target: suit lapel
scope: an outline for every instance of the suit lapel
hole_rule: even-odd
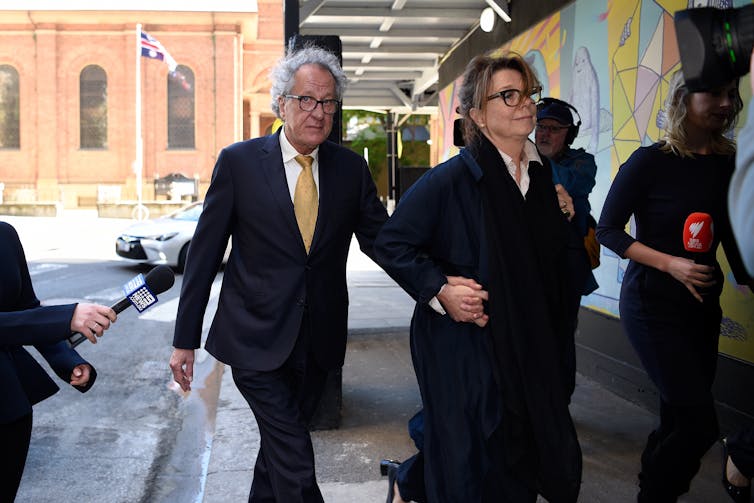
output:
[[[312,242],[312,250],[316,247],[327,229],[328,216],[332,210],[333,193],[336,189],[334,188],[337,177],[337,172],[338,168],[333,161],[335,151],[329,143],[325,141],[319,148],[318,158],[319,172],[319,198],[318,215]]]
[[[269,136],[263,148],[260,160],[260,164],[263,170],[266,182],[273,197],[276,202],[285,224],[289,229],[298,239],[303,250],[303,242],[300,237],[300,232],[295,217],[294,209],[287,183],[285,171],[282,160],[282,154],[279,141],[279,133]]]

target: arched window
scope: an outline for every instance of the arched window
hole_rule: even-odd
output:
[[[191,69],[183,65],[178,65],[176,71],[167,76],[167,107],[168,149],[195,149],[195,107],[194,74]]]
[[[80,149],[98,149],[107,147],[107,76],[104,70],[96,65],[89,65],[83,69],[80,75]]]
[[[17,70],[13,67],[9,65],[0,65],[0,148],[5,149],[16,149],[20,148],[20,119],[19,115],[20,111],[19,99],[19,75]]]

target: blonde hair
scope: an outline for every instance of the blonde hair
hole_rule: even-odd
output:
[[[693,152],[687,147],[687,133],[685,125],[688,109],[687,110],[688,97],[692,94],[686,86],[681,69],[677,70],[671,77],[667,96],[664,105],[666,116],[664,128],[666,132],[664,137],[665,143],[660,150],[674,153],[682,157],[694,157]],[[733,101],[733,110],[725,125],[720,131],[713,134],[710,147],[713,153],[722,154],[734,154],[736,149],[736,142],[725,135],[734,128],[743,105],[738,88],[738,81],[736,81],[736,95]]]
[[[514,52],[510,52],[504,56],[494,57],[485,55],[477,56],[470,61],[464,73],[462,83],[458,91],[459,105],[456,111],[463,117],[463,135],[466,146],[475,143],[480,138],[481,132],[477,125],[470,116],[469,111],[473,108],[483,111],[487,104],[488,90],[494,74],[499,70],[508,69],[516,71],[520,73],[523,81],[524,93],[540,84],[532,69],[520,55]]]

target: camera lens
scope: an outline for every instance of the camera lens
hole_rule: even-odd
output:
[[[743,75],[748,72],[752,48],[754,44],[754,31],[750,29],[754,24],[754,4],[735,9],[698,8],[677,11],[674,17],[678,44],[685,81],[689,90],[693,92],[717,88]]]

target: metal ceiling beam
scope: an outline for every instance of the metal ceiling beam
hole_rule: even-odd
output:
[[[391,92],[402,102],[405,107],[411,107],[413,104],[410,98],[399,88],[395,85],[390,87]]]
[[[363,80],[389,80],[393,81],[398,80],[409,80],[418,79],[423,76],[423,72],[418,70],[411,72],[404,72],[376,71],[365,66],[363,74],[357,75],[352,71],[345,71],[348,78]]]
[[[419,28],[401,28],[397,29],[393,28],[386,32],[381,31],[376,27],[359,27],[345,28],[338,26],[315,26],[311,24],[301,27],[301,33],[307,35],[329,35],[338,34],[341,38],[354,37],[386,37],[384,36],[412,39],[427,39],[447,41],[449,45],[465,35],[466,31],[455,29],[434,29],[429,32]]]
[[[400,68],[417,69],[427,67],[434,67],[436,63],[436,58],[428,59],[408,59],[378,60],[374,59],[368,63],[362,63],[360,57],[356,58],[347,58],[343,57],[343,68],[346,70],[354,70],[359,67],[377,70],[392,70]]]
[[[449,46],[441,45],[437,45],[417,44],[413,45],[407,44],[391,44],[385,43],[379,47],[372,48],[367,45],[351,43],[347,41],[343,43],[343,54],[349,54],[349,56],[359,55],[360,57],[366,54],[382,54],[401,53],[399,54],[434,55],[439,56],[444,54],[449,48]]]
[[[321,8],[324,4],[326,0],[310,0],[305,2],[303,6],[299,8],[300,23],[303,24],[312,16],[316,14]]]
[[[355,17],[362,21],[366,18],[375,18],[379,20],[386,17],[407,18],[416,18],[425,22],[447,20],[452,20],[460,22],[472,22],[479,19],[481,9],[437,7],[423,8],[414,8],[395,10],[383,7],[321,6],[311,18],[326,17],[342,18],[347,17]]]

